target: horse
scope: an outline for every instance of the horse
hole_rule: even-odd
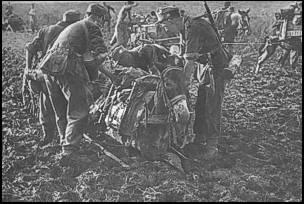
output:
[[[290,64],[293,69],[296,67],[299,56],[302,55],[302,42],[301,38],[297,37],[293,37],[280,41],[279,38],[275,37],[272,38],[268,36],[264,38],[264,43],[260,46],[259,51],[259,53],[257,65],[254,71],[256,75],[260,71],[261,67],[262,64],[274,54],[278,47],[280,47],[283,49],[283,53],[278,62],[282,67],[283,67],[288,56],[290,55]]]
[[[171,146],[179,147],[183,145],[187,134],[190,115],[187,103],[187,91],[185,85],[185,76],[183,71],[178,67],[168,67],[159,75],[148,75],[138,78],[134,84],[131,90],[126,90],[122,91],[126,96],[122,97],[118,97],[111,107],[107,116],[105,119],[106,125],[111,127],[110,131],[113,138],[126,146],[126,147],[135,149],[139,152],[141,156],[150,161],[161,160],[166,160],[168,152]],[[181,169],[177,166],[175,167]]]
[[[241,35],[242,36],[251,34],[250,19],[249,15],[250,9],[250,8],[244,11],[240,10],[237,11],[239,12],[225,12],[221,14],[223,15],[217,14],[219,15],[214,15],[215,23],[217,27],[220,31],[221,37],[224,43],[233,43],[237,35]],[[229,50],[232,50],[232,45],[228,45]]]

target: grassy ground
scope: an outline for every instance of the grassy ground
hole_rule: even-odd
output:
[[[232,81],[227,86],[223,105],[222,130],[219,147],[220,153],[218,160],[198,167],[188,175],[184,175],[167,166],[160,162],[132,162],[132,168],[128,170],[124,169],[107,157],[100,155],[99,161],[87,168],[80,176],[73,178],[72,173],[68,169],[59,167],[55,154],[60,152],[60,148],[50,146],[43,151],[36,151],[38,141],[41,136],[41,130],[36,117],[29,113],[29,108],[22,106],[21,87],[22,72],[25,65],[24,56],[24,45],[34,37],[30,34],[2,32],[2,201],[302,201],[302,60],[296,70],[292,70],[289,66],[285,67],[287,74],[277,65],[278,53],[265,63],[260,75],[256,76],[252,72],[256,62],[258,45],[238,45],[235,49],[238,54],[243,54],[243,64]],[[249,40],[253,42],[259,40],[258,26],[254,26],[254,34]],[[273,3],[271,8],[284,6],[278,3]],[[85,147],[92,148],[88,143],[82,143]],[[123,152],[116,151],[118,155],[123,157]],[[261,26],[264,22],[256,23]]]

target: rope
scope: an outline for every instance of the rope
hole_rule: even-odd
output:
[[[234,45],[238,45],[236,44],[242,45],[255,44],[266,44],[264,43],[259,42],[255,43],[223,43],[221,44],[227,45],[231,44]],[[274,44],[273,42],[272,44]]]

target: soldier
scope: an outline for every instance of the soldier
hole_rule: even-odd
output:
[[[283,22],[281,19],[281,17],[280,13],[275,13],[275,21],[272,26],[272,32],[271,32],[273,36],[278,36],[279,34],[280,28]]]
[[[102,34],[98,25],[102,25],[104,17],[107,11],[105,8],[98,4],[90,4],[87,10],[87,14],[85,18],[67,27],[62,31],[53,45],[48,51],[39,66],[44,74],[46,84],[52,105],[56,116],[56,120],[58,131],[61,137],[62,152],[60,157],[64,161],[69,161],[69,159],[78,158],[80,146],[80,142],[86,130],[89,116],[89,106],[93,103],[92,94],[89,85],[91,76],[85,66],[85,60],[90,59],[96,63],[95,70],[104,61],[107,55],[107,48],[104,43]],[[100,71],[106,74],[110,74],[102,68]]]
[[[32,32],[36,32],[35,31],[37,27],[36,23],[37,25],[36,11],[34,2],[31,6],[31,8],[28,14],[30,17],[30,25]]]
[[[120,11],[117,18],[117,22],[115,27],[115,31],[113,36],[110,42],[111,47],[112,46],[116,43],[116,47],[120,45],[127,47],[128,42],[130,37],[130,32],[129,28],[131,23],[131,17],[130,12],[132,8],[137,6],[138,5],[137,3],[129,2],[128,4],[123,6]],[[129,16],[129,21],[126,20],[126,17]]]
[[[39,70],[35,69],[35,70],[32,69],[29,73],[25,73],[30,81],[32,91],[33,90],[40,94],[39,100],[40,111],[40,115],[39,117],[43,132],[43,138],[40,143],[41,148],[42,147],[51,143],[55,136],[55,131],[56,127],[55,116],[48,94],[44,79],[42,74]],[[62,30],[69,25],[79,20],[80,20],[80,12],[73,10],[69,10],[63,14],[63,19],[56,24],[47,27],[40,30],[35,38],[31,42],[26,44],[26,62],[27,70],[32,68],[32,62],[35,55],[36,57],[40,51],[41,57],[43,57],[46,53],[48,48],[52,46],[52,44],[56,39]]]
[[[8,4],[6,8],[5,13],[6,18],[7,18],[11,15],[13,14],[13,8],[10,3],[9,1]]]

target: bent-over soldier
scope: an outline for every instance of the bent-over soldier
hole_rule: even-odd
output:
[[[69,26],[62,31],[53,45],[39,65],[42,71],[46,73],[45,78],[48,91],[56,117],[56,121],[59,133],[62,139],[62,154],[61,152],[62,159],[67,158],[71,158],[78,155],[78,151],[80,147],[80,142],[86,130],[89,116],[89,107],[93,101],[93,97],[89,87],[90,77],[89,73],[95,73],[87,70],[85,65],[86,57],[89,56],[96,62],[96,66],[91,66],[96,68],[104,61],[107,55],[107,48],[104,43],[103,37],[98,24],[102,24],[107,9],[98,4],[90,4],[87,10],[87,14],[84,19]]]
[[[60,33],[69,25],[79,20],[80,20],[80,12],[73,10],[68,10],[63,15],[63,19],[56,24],[40,29],[37,36],[29,43],[26,46],[26,63],[27,69],[31,69],[27,77],[30,81],[31,87],[32,90],[40,94],[39,99],[39,106],[40,110],[39,117],[43,132],[43,138],[40,143],[41,146],[45,146],[52,142],[55,136],[56,124],[55,120],[55,116],[48,94],[43,75],[40,70],[36,69],[32,69],[33,65],[32,66],[34,57],[40,54],[41,58],[46,54],[48,48],[51,47],[54,42],[57,38]]]

